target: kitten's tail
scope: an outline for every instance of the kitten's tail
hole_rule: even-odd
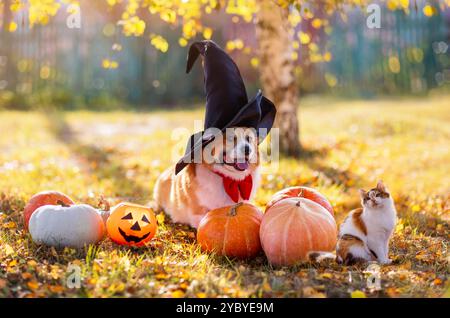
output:
[[[333,261],[336,260],[336,256],[335,252],[330,252],[316,251],[312,251],[307,254],[308,259],[310,262],[319,263],[326,261],[333,260]]]

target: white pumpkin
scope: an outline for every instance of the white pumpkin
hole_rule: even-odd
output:
[[[96,243],[104,237],[105,233],[105,226],[102,217],[98,211],[91,206],[82,204],[84,205],[75,205],[66,207],[49,205],[43,206],[36,210],[30,218],[29,227],[29,231],[33,240],[37,243],[58,247],[72,247],[79,248],[87,245]]]

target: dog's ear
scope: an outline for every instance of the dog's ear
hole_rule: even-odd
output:
[[[196,175],[195,163],[189,163],[186,169],[187,169],[188,173],[192,175],[194,178]]]
[[[187,166],[186,165],[184,162],[180,161],[175,165],[175,175],[176,175]]]

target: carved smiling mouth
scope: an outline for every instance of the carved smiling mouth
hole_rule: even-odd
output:
[[[147,233],[140,237],[132,235],[127,235],[119,226],[119,232],[124,239],[128,242],[130,243],[132,242],[137,243],[141,242],[141,241],[146,239],[150,234],[150,232]]]

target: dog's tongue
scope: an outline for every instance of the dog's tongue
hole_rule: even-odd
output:
[[[242,171],[247,169],[249,166],[248,162],[245,162],[241,163],[235,163],[235,166],[237,169]]]

